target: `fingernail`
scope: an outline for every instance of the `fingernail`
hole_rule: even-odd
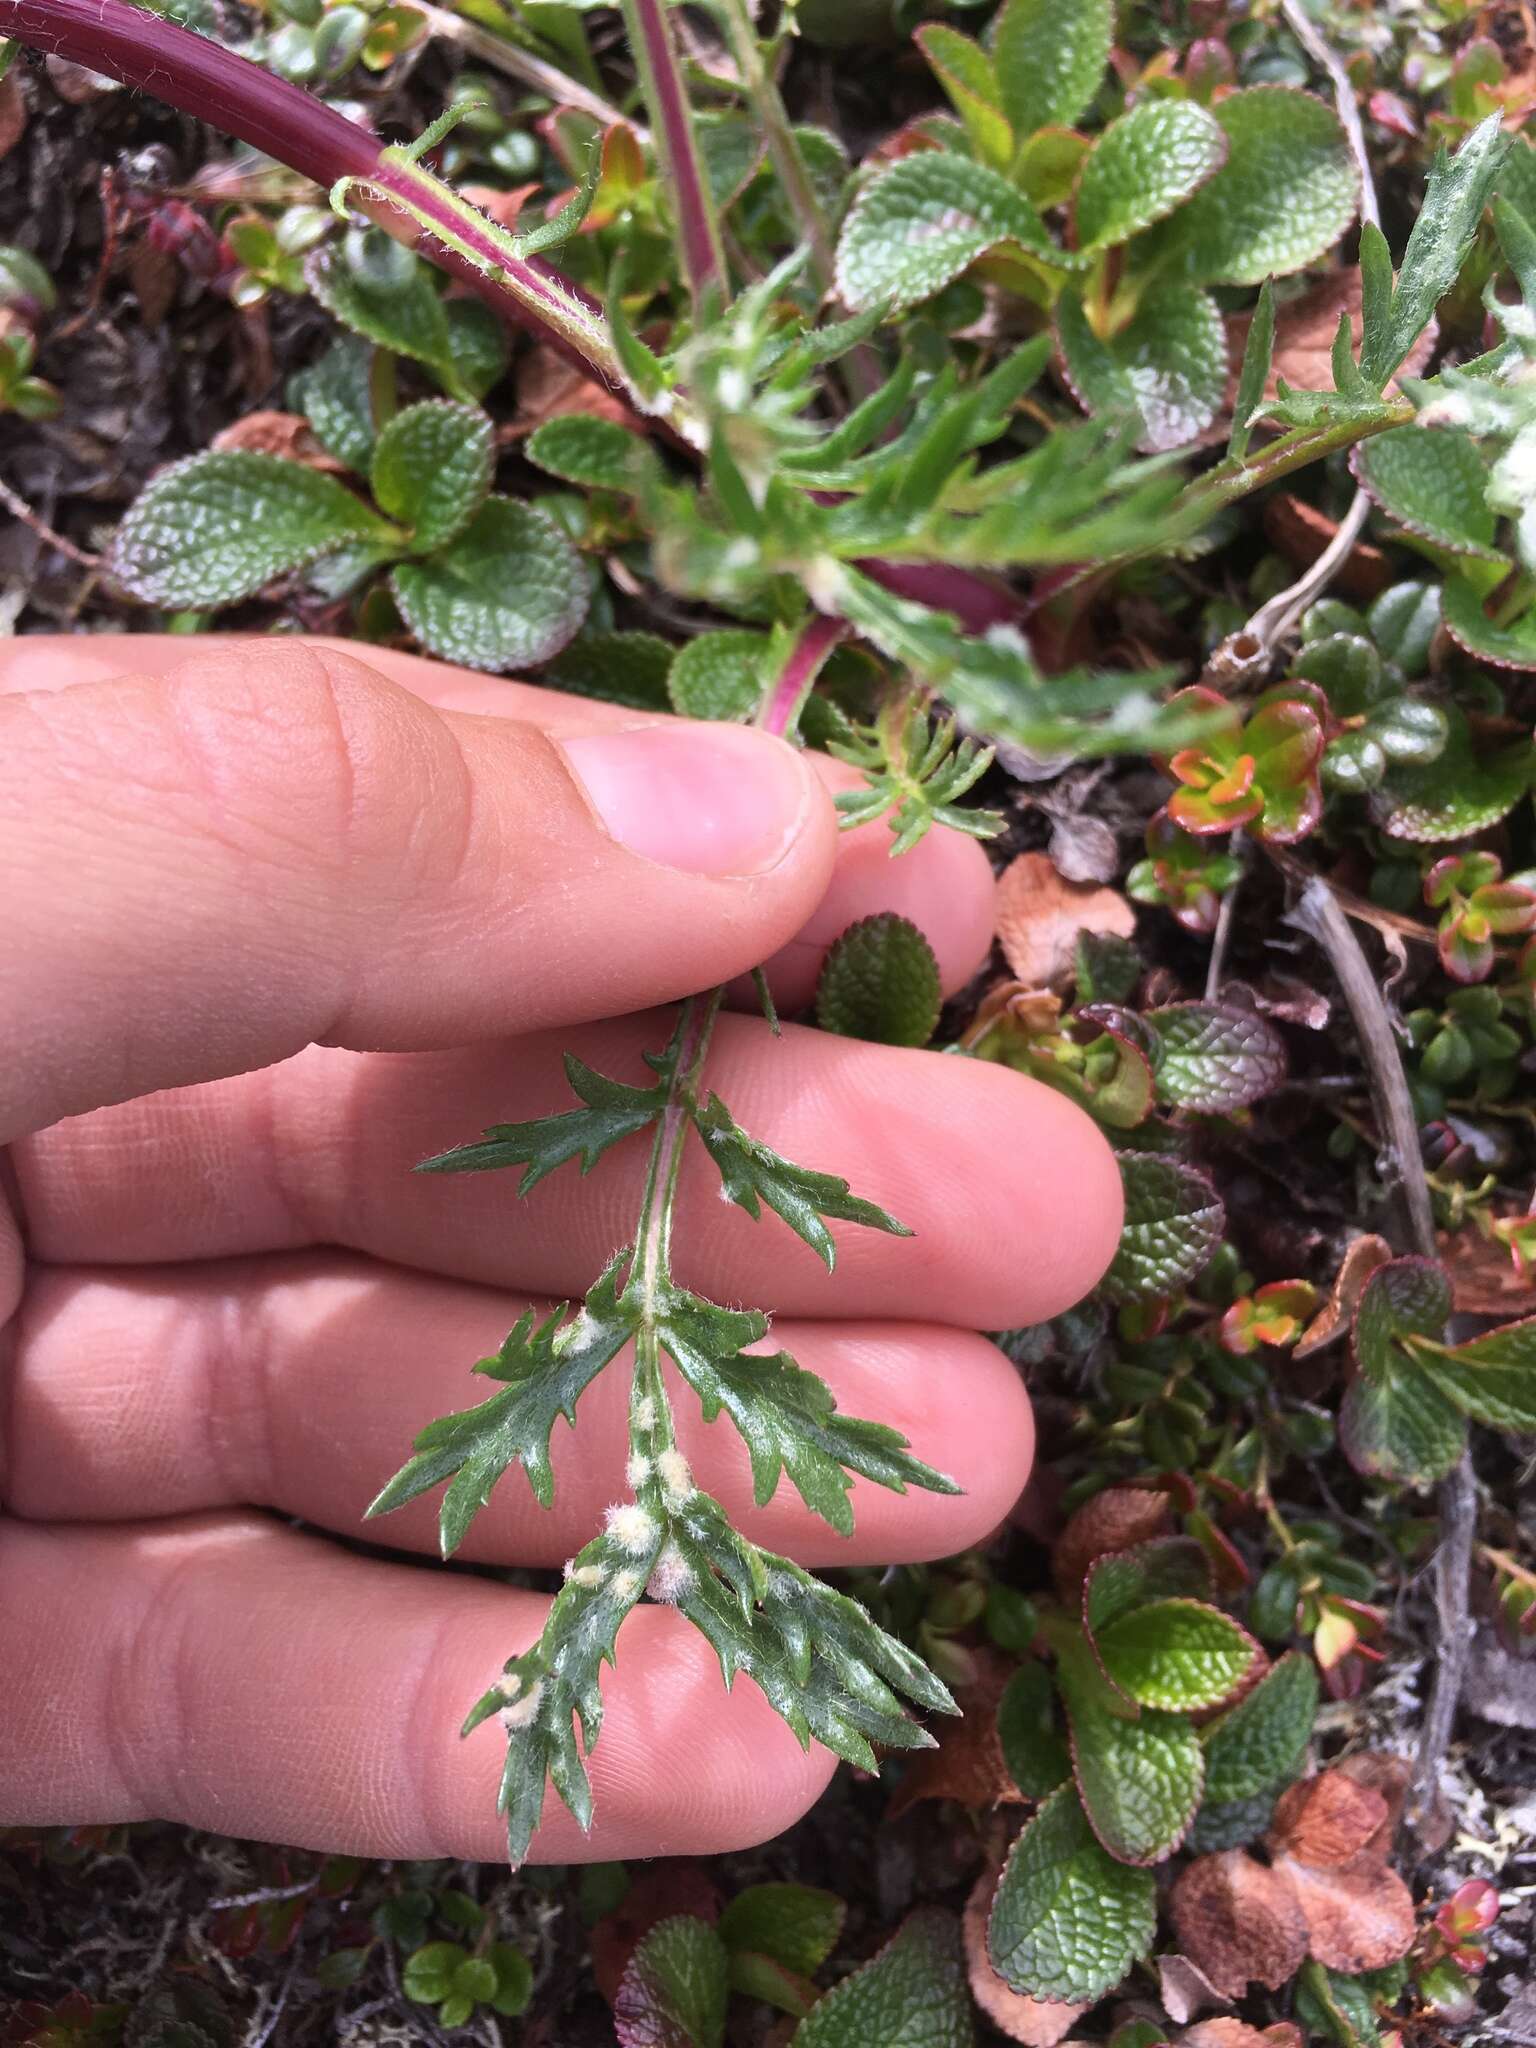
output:
[[[721,877],[761,875],[777,865],[803,830],[818,788],[798,754],[784,742],[748,727],[678,721],[565,737],[559,744],[606,832],[626,848],[664,866],[696,874]]]

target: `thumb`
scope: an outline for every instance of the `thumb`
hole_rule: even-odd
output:
[[[833,806],[805,759],[778,739],[742,727],[657,719],[556,739],[520,721],[435,710],[346,654],[254,642],[158,677],[134,677],[0,699],[0,869],[10,880],[0,924],[0,1007],[10,1068],[0,1079],[0,1139],[108,1101],[270,1064],[316,1039],[363,1049],[418,1050],[619,1014],[701,989],[749,969],[785,942],[813,911],[831,875],[836,836]]]

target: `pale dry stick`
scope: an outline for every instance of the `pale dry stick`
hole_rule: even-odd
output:
[[[83,549],[58,532],[0,478],[0,504],[47,544],[81,567],[94,572],[100,569],[102,558]]]
[[[1209,961],[1205,989],[1205,999],[1209,1004],[1219,997],[1234,922],[1236,905],[1243,878],[1240,874],[1222,898]],[[1240,825],[1232,833],[1228,848],[1234,858],[1245,856],[1248,838]]]
[[[1325,881],[1315,874],[1306,881],[1288,919],[1319,944],[1333,968],[1360,1040],[1378,1124],[1385,1140],[1382,1162],[1399,1189],[1407,1214],[1409,1238],[1415,1251],[1427,1259],[1439,1258],[1434,1221],[1412,1104],[1400,1056],[1375,975],[1350,922]],[[1441,1484],[1437,1498],[1442,1531],[1433,1569],[1440,1644],[1417,1756],[1416,1789],[1422,1812],[1451,1737],[1464,1685],[1471,1647],[1470,1584],[1478,1509],[1475,1477],[1469,1452],[1464,1453]]]
[[[469,55],[548,96],[556,106],[569,106],[585,112],[608,128],[623,123],[636,132],[642,142],[649,141],[648,130],[579,81],[513,43],[427,0],[412,0],[434,36],[454,44]]]

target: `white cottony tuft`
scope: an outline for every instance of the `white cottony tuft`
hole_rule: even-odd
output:
[[[655,1544],[660,1532],[655,1519],[640,1505],[634,1502],[610,1507],[606,1512],[605,1523],[607,1533],[620,1548],[635,1556],[645,1555]]]
[[[614,1573],[611,1584],[611,1591],[614,1598],[622,1604],[630,1604],[638,1597],[642,1583],[640,1571],[632,1568],[626,1568]]]
[[[646,1395],[636,1403],[633,1412],[633,1419],[637,1428],[644,1431],[649,1431],[654,1428],[656,1420],[656,1411],[654,1397]]]
[[[674,1604],[687,1596],[694,1586],[694,1573],[675,1545],[669,1542],[660,1553],[646,1589],[652,1599],[663,1603]]]
[[[507,1734],[513,1734],[531,1725],[537,1715],[544,1690],[542,1681],[537,1683],[522,1697],[504,1707],[500,1713],[500,1719]]]
[[[651,1476],[651,1461],[643,1453],[633,1453],[626,1463],[626,1482],[636,1493]]]
[[[563,1569],[564,1581],[586,1587],[596,1587],[602,1583],[605,1575],[602,1567],[594,1564],[581,1566],[573,1559],[567,1561]]]
[[[662,1483],[666,1506],[674,1511],[683,1506],[693,1494],[693,1481],[688,1461],[678,1449],[672,1447],[658,1455],[656,1468]]]

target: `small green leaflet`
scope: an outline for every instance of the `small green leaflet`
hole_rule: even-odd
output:
[[[1194,275],[1209,282],[1257,285],[1306,266],[1324,254],[1342,235],[1357,211],[1360,177],[1336,113],[1320,99],[1286,87],[1263,85],[1232,92],[1211,110],[1228,139],[1227,161],[1174,217],[1175,240]]]
[[[661,1113],[667,1099],[665,1082],[641,1089],[602,1076],[571,1054],[564,1055],[565,1076],[584,1107],[517,1124],[489,1126],[482,1139],[425,1160],[415,1170],[430,1173],[453,1173],[495,1170],[521,1164],[527,1167],[516,1192],[524,1196],[543,1178],[571,1159],[580,1158],[582,1173],[589,1173],[609,1147],[649,1127]]]
[[[443,400],[410,406],[395,416],[379,434],[372,456],[370,482],[375,501],[386,515],[412,531],[412,552],[430,552],[455,538],[466,526],[486,496],[492,477],[494,440],[491,418],[478,408]]]
[[[1125,1614],[1094,1633],[1094,1647],[1107,1677],[1120,1691],[1142,1705],[1181,1713],[1212,1707],[1233,1695],[1263,1656],[1258,1644],[1231,1618],[1212,1605],[1186,1598],[1159,1601]]]
[[[1272,280],[1266,279],[1261,287],[1248,329],[1233,408],[1227,452],[1229,459],[1240,461],[1246,456],[1256,415],[1263,405],[1274,354],[1276,319]]]
[[[1429,764],[1395,769],[1372,801],[1372,817],[1388,837],[1420,843],[1436,843],[1469,837],[1508,815],[1530,788],[1530,747],[1527,741],[1482,755],[1475,754],[1467,719],[1459,707],[1445,707],[1449,735],[1440,757]],[[1456,608],[1462,580],[1452,577],[1446,584],[1446,618],[1453,635],[1458,637]],[[1473,608],[1482,616],[1474,597]]]
[[[305,264],[306,283],[321,303],[340,323],[381,347],[424,364],[452,396],[469,401],[480,396],[490,380],[463,375],[456,361],[448,316],[426,264],[376,229],[356,230],[315,250]]]
[[[1444,592],[1445,623],[1453,639],[1469,653],[1493,666],[1522,671],[1536,670],[1536,611],[1528,610],[1499,624],[1484,611],[1485,591],[1468,576],[1454,574],[1447,579]]]
[[[643,439],[614,421],[570,413],[550,420],[535,430],[524,445],[527,458],[556,477],[592,488],[632,494],[640,490],[658,465]]]
[[[589,1294],[584,1309],[574,1316],[564,1304],[540,1324],[532,1308],[522,1317],[497,1353],[472,1369],[508,1386],[476,1407],[432,1421],[415,1439],[415,1455],[368,1506],[368,1517],[389,1512],[447,1479],[453,1480],[441,1506],[440,1534],[443,1556],[454,1553],[495,1484],[510,1465],[519,1461],[541,1506],[550,1507],[555,1492],[548,1442],[559,1414],[574,1426],[578,1397],[635,1333],[637,1312],[619,1296],[620,1275],[631,1255],[627,1248],[616,1256]]]
[[[729,1951],[765,1955],[788,1970],[807,1977],[821,1966],[834,1949],[846,1916],[846,1903],[835,1893],[791,1882],[769,1882],[746,1887],[725,1906],[716,1930]]]
[[[765,1202],[820,1256],[830,1272],[835,1265],[836,1245],[823,1219],[850,1221],[898,1236],[911,1236],[911,1231],[877,1205],[853,1195],[844,1179],[794,1164],[743,1131],[717,1095],[695,1109],[695,1125],[721,1176],[724,1194],[756,1220]]]
[[[795,2032],[794,2048],[920,2048],[971,2048],[974,2041],[971,2004],[955,1917],[932,1907],[912,1913],[891,1941],[870,1962],[825,1993]]]
[[[1005,0],[993,30],[993,61],[1003,109],[1020,140],[1047,126],[1072,127],[1093,101],[1109,60],[1114,34],[1114,0]]]
[[[1320,1688],[1312,1657],[1293,1651],[1286,1654],[1250,1693],[1225,1715],[1202,1731],[1206,1760],[1205,1800],[1225,1805],[1255,1799],[1289,1781],[1299,1769],[1316,1720]]]
[[[1179,1107],[1209,1114],[1229,1114],[1263,1099],[1286,1079],[1288,1064],[1284,1042],[1270,1024],[1255,1013],[1201,1001],[1174,1004],[1145,1014],[1153,1035],[1152,1065],[1159,1097]]]
[[[1011,124],[1002,112],[999,87],[991,59],[976,41],[941,23],[928,23],[918,29],[914,38],[956,110],[980,159],[1006,173],[1015,151],[1015,138]]]
[[[1220,168],[1227,155],[1227,139],[1212,113],[1190,100],[1146,99],[1108,125],[1083,163],[1073,204],[1079,246],[1086,249],[1118,245],[1171,212]]]
[[[771,643],[766,635],[742,629],[730,629],[700,634],[675,652],[666,686],[673,709],[683,716],[706,720],[739,721],[751,718],[761,704],[770,660]]]
[[[550,515],[521,501],[494,496],[486,499],[462,533],[430,558],[400,564],[390,576],[394,598],[408,626],[428,651],[463,665],[492,672],[542,664],[561,651],[579,630],[591,599],[587,565]]]
[[[1001,1877],[989,1924],[989,1952],[995,1968],[1012,1988],[1026,1996],[1061,2001],[1092,2001],[1119,1987],[1135,1962],[1150,1954],[1156,1927],[1156,1887],[1152,1873],[1115,1862],[1094,1837],[1075,1787],[1068,1784],[1051,1795],[1021,1833]]]
[[[1347,1388],[1340,1415],[1340,1440],[1350,1460],[1360,1471],[1423,1486],[1445,1475],[1465,1447],[1466,1423],[1402,1341],[1416,1336],[1439,1340],[1451,1310],[1451,1289],[1443,1267],[1423,1257],[1393,1260],[1370,1276],[1356,1311],[1352,1342],[1357,1372]]]
[[[328,452],[359,476],[368,474],[375,438],[372,386],[373,347],[361,337],[345,332],[309,367],[295,374],[289,384],[289,404],[304,414],[315,435]]]
[[[1107,341],[1094,334],[1076,293],[1064,292],[1057,307],[1057,329],[1068,379],[1079,402],[1092,414],[1141,422],[1137,446],[1146,452],[1164,452],[1187,444],[1211,424],[1220,409],[1227,385],[1228,355],[1225,325],[1211,297],[1182,283],[1149,290],[1130,322]]]
[[[1351,459],[1356,478],[1384,513],[1404,530],[1449,553],[1498,562],[1504,559],[1496,545],[1496,520],[1486,503],[1488,468],[1471,436],[1456,428],[1425,429],[1409,425],[1358,443]]]
[[[1029,1799],[1045,1798],[1072,1775],[1071,1757],[1055,1714],[1055,1688],[1049,1673],[1041,1662],[1031,1658],[1020,1665],[1009,1680],[997,1707],[997,1732],[1005,1762],[1019,1789]]]

